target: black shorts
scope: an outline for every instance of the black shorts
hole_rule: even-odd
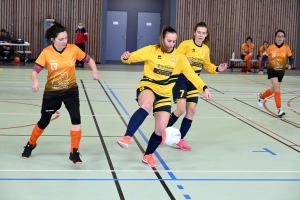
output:
[[[58,110],[61,108],[62,102],[64,102],[65,106],[69,112],[69,113],[73,113],[80,116],[80,112],[79,107],[80,107],[79,94],[78,87],[74,88],[58,92],[44,92],[42,106],[41,113],[44,114],[53,114]]]
[[[136,90],[137,96],[136,101],[138,101],[138,97],[141,92],[145,90],[151,90],[153,93],[155,97],[155,100],[153,104],[153,114],[157,113],[158,112],[166,112],[170,114],[171,114],[171,97],[161,96],[153,91],[152,89],[146,86],[142,86]]]
[[[173,99],[174,103],[176,103],[178,99],[186,99],[186,102],[189,103],[195,103],[197,104],[199,96],[199,92],[197,88],[187,79],[178,79],[175,84],[172,91],[173,91]]]
[[[276,77],[277,77],[279,82],[283,82],[282,81],[284,75],[284,71],[283,73],[279,73],[272,69],[267,69],[268,79],[270,79]]]

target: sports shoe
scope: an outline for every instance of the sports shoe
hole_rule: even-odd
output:
[[[187,151],[191,151],[191,147],[187,145],[185,140],[181,139],[178,143],[173,146],[175,148],[176,148]]]
[[[261,93],[257,95],[258,99],[258,106],[261,107],[263,106],[264,99],[261,99],[260,97]]]
[[[150,155],[144,155],[142,161],[144,163],[151,167],[156,167],[157,165],[156,161],[153,159],[153,154],[148,154]]]
[[[26,158],[30,157],[31,154],[33,149],[35,149],[35,148],[37,145],[38,144],[32,145],[28,142],[26,145],[25,147],[24,145],[24,150],[22,154],[22,158]]]
[[[131,139],[131,137],[129,136],[123,136],[117,143],[123,148],[127,149],[129,146]]]
[[[283,117],[281,116],[285,115],[285,113],[282,108],[279,108],[278,113],[278,117]]]
[[[82,164],[82,161],[79,156],[81,155],[79,152],[79,150],[75,148],[73,148],[73,153],[70,152],[69,160],[70,158],[71,162],[72,160],[74,164]]]

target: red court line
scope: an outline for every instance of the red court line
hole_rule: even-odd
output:
[[[290,143],[298,147],[300,147],[300,145],[297,144],[278,134],[274,132],[259,124],[258,124],[255,122],[241,115],[230,109],[226,107],[221,104],[220,104],[215,101],[211,100],[211,101],[224,108],[230,111],[243,118],[260,127],[263,129],[264,129],[277,136]]]
[[[36,125],[36,123],[34,124],[30,124],[26,125],[16,126],[10,127],[0,128],[0,130],[4,130],[16,128],[21,128],[25,127],[32,126]],[[10,103],[19,104],[34,106],[41,107],[41,106],[33,104],[22,103],[18,102],[2,101],[0,99],[0,102]],[[57,110],[56,112],[56,116],[52,119],[49,121],[57,120],[55,119],[59,118],[60,114]]]

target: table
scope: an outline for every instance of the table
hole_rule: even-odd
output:
[[[233,68],[236,67],[242,67],[240,66],[235,66],[241,62],[245,62],[244,60],[240,59],[230,59],[229,66],[230,69],[231,67],[231,72],[233,72]],[[258,68],[258,64],[257,66],[258,60],[253,59],[249,61],[253,64],[253,63],[257,64],[253,66],[254,72],[256,72],[256,68]]]
[[[0,46],[22,46],[23,48],[23,52],[25,56],[26,51],[25,50],[26,47],[30,46],[30,43],[26,42],[24,42],[24,44],[9,43],[0,43]],[[24,58],[23,65],[25,65],[25,60]]]

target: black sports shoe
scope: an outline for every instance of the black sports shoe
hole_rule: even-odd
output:
[[[38,144],[32,145],[28,142],[26,145],[25,147],[24,145],[24,150],[22,154],[22,158],[26,158],[30,157],[31,154],[33,149],[35,149],[35,148],[37,145]]]
[[[79,156],[80,156],[79,150],[75,148],[73,148],[73,153],[70,152],[69,160],[70,158],[71,162],[72,160],[74,164],[82,164],[82,161]]]

